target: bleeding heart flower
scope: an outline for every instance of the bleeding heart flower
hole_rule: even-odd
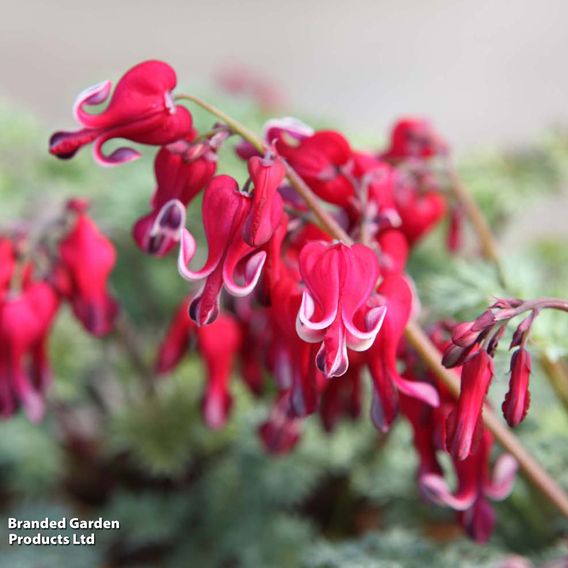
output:
[[[0,304],[0,414],[5,417],[12,415],[20,403],[23,406],[30,420],[36,422],[42,418],[44,411],[43,393],[49,382],[50,375],[45,354],[45,341],[58,306],[57,296],[46,282],[35,282],[27,285],[18,295],[5,298]]]
[[[400,228],[411,246],[419,240],[441,220],[445,214],[446,210],[446,202],[442,195],[436,191],[431,190],[425,191],[421,191],[414,183],[406,182],[398,185],[394,195],[396,207],[401,220]]]
[[[422,400],[427,404],[434,407],[439,406],[439,395],[435,388],[428,383],[408,380],[402,377],[397,370],[397,351],[410,316],[412,307],[412,290],[406,278],[398,274],[391,274],[386,276],[377,290],[382,307],[386,314],[381,332],[365,357],[370,371],[374,386],[371,416],[373,423],[380,431],[387,432],[398,413],[398,391],[408,396]]]
[[[202,327],[197,329],[197,348],[203,360],[207,370],[207,383],[202,403],[202,411],[205,422],[210,428],[219,429],[224,426],[228,418],[232,404],[232,398],[228,387],[233,367],[234,361],[239,352],[241,343],[241,335],[239,327],[234,318],[228,314],[221,314],[217,320],[211,325]]]
[[[275,145],[277,150],[290,164],[321,199],[340,206],[346,206],[354,196],[354,187],[349,178],[353,165],[353,152],[347,140],[340,133],[333,131],[319,131],[311,136],[301,139],[296,145],[288,144],[284,138],[280,136]]]
[[[282,200],[277,191],[285,176],[285,168],[280,158],[274,158],[268,157],[262,158],[254,156],[248,161],[248,170],[253,186],[252,203],[243,228],[243,236],[246,243],[253,247],[257,247],[263,245],[269,241],[279,223],[283,213],[283,207]]]
[[[461,389],[457,407],[448,417],[446,425],[446,445],[450,454],[458,460],[463,460],[467,458],[474,448],[475,439],[482,428],[481,418],[483,403],[493,376],[493,361],[485,349],[478,349],[464,364],[461,375]]]
[[[123,163],[139,158],[140,154],[135,150],[125,147],[114,150],[109,156],[103,153],[102,147],[105,142],[114,138],[124,138],[138,143],[150,145],[164,145],[186,137],[191,133],[192,117],[185,107],[174,104],[172,93],[177,81],[175,72],[168,64],[158,61],[147,61],[137,65],[128,71],[119,81],[106,109],[97,114],[88,113],[84,107],[99,105],[105,102],[109,97],[112,85],[109,80],[87,89],[80,94],[74,106],[75,119],[85,128],[75,132],[56,132],[50,139],[50,153],[62,159],[72,158],[79,149],[88,143],[94,143],[93,152],[95,160],[104,167]]]
[[[312,343],[323,343],[317,355],[317,366],[327,377],[340,376],[346,372],[349,364],[347,347],[357,351],[369,350],[380,329],[386,312],[385,306],[370,307],[367,303],[375,287],[379,274],[379,268],[375,253],[363,244],[356,244],[350,247],[342,243],[330,244],[316,240],[304,246],[299,256],[299,266],[302,277],[307,288],[304,292],[297,318],[297,333],[304,341]]]
[[[171,200],[175,199],[185,206],[207,185],[214,175],[216,167],[216,155],[212,152],[205,153],[194,159],[188,159],[187,154],[191,142],[186,142],[186,152],[180,152],[180,142],[174,148],[166,146],[160,149],[155,160],[154,167],[157,187],[151,201],[152,212],[139,219],[133,227],[133,236],[140,249],[150,254],[160,257],[168,253],[176,243],[175,235],[165,233],[160,225],[155,222],[162,207]],[[175,219],[165,220],[166,226],[176,225]]]
[[[116,261],[116,251],[111,241],[103,235],[92,220],[83,212],[76,212],[75,224],[59,245],[60,262],[56,271],[56,281],[58,289],[63,296],[70,301],[75,315],[89,333],[99,337],[106,334],[112,330],[118,311],[118,303],[108,293],[108,279]]]
[[[188,267],[196,252],[196,243],[194,237],[182,226],[185,222],[185,209],[179,202],[173,201],[163,207],[160,215],[169,216],[169,209],[177,208],[181,216],[180,231],[181,246],[178,261],[178,269],[182,277],[190,281],[205,280],[205,284],[190,304],[190,316],[199,325],[210,323],[217,317],[219,310],[219,296],[223,285],[231,295],[238,297],[250,294],[258,282],[266,257],[266,251],[250,245],[244,239],[246,221],[252,210],[252,200],[250,194],[241,192],[236,181],[228,176],[217,176],[209,184],[204,193],[202,209],[204,230],[208,245],[208,257],[203,267],[196,272]],[[277,224],[271,228],[276,231]]]
[[[428,473],[420,476],[420,484],[423,494],[431,501],[437,504],[448,506],[459,512],[459,520],[470,537],[479,542],[486,542],[492,534],[495,522],[495,515],[488,499],[499,501],[504,499],[511,493],[518,465],[515,459],[509,454],[501,455],[493,466],[493,475],[490,470],[490,457],[493,444],[493,438],[489,431],[484,431],[477,449],[470,456],[463,460],[453,460],[454,467],[458,482],[455,492],[451,492],[445,479],[440,473]]]
[[[383,155],[384,158],[391,160],[402,160],[412,158],[431,158],[435,156],[447,154],[448,150],[447,144],[441,139],[427,120],[420,118],[406,118],[398,121],[395,125],[392,131],[390,145],[388,149]]]
[[[289,400],[290,394],[287,392],[279,395],[278,399],[273,406],[269,419],[262,423],[258,429],[258,433],[264,447],[267,452],[274,455],[282,455],[288,453],[296,446],[300,439],[301,433],[301,427],[302,419],[289,415],[290,402]]]

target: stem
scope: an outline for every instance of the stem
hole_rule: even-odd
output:
[[[564,515],[568,518],[568,496],[521,444],[517,437],[506,427],[501,422],[486,404],[483,411],[483,418],[485,425],[502,447],[506,450],[516,459],[526,478],[542,492]],[[441,380],[456,397],[460,394],[460,380],[456,373],[441,366],[440,362],[440,353],[421,328],[414,322],[409,322],[405,331],[406,338],[437,378]]]
[[[563,491],[524,448],[515,435],[502,425],[491,411],[486,408],[484,414],[485,424],[502,446],[515,457],[525,476],[568,518],[568,497]],[[407,340],[416,350],[427,365],[457,398],[460,392],[460,380],[454,372],[446,369],[441,365],[439,352],[422,329],[415,322],[409,322],[405,331]],[[331,235],[347,244],[353,244],[352,240],[319,203],[316,196],[289,164],[285,163],[288,180],[294,188],[304,199],[314,214]],[[241,124],[213,106],[192,95],[178,95],[176,99],[192,101],[211,113],[227,124],[231,129],[253,145],[259,152],[264,153],[264,144],[260,138]],[[485,253],[495,262],[499,261],[493,238],[483,216],[472,199],[460,183],[460,189],[469,205],[466,211],[475,210],[476,221],[483,229],[484,239],[483,244]]]

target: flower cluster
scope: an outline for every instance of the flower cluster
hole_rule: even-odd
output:
[[[111,330],[119,307],[107,291],[107,281],[115,261],[115,251],[111,242],[101,233],[87,213],[88,204],[82,200],[72,199],[67,204],[63,213],[40,230],[7,232],[0,237],[0,416],[9,418],[21,405],[31,421],[39,421],[44,414],[45,404],[44,397],[51,380],[47,349],[48,339],[53,322],[62,301],[68,301],[74,314],[86,331],[95,336],[105,335]]]
[[[455,327],[444,361],[461,369],[462,393],[457,402],[433,376],[424,373],[403,341],[403,332],[420,305],[405,269],[412,248],[449,213],[448,250],[460,247],[461,211],[443,191],[449,147],[424,119],[403,119],[394,126],[388,146],[374,152],[357,150],[341,132],[315,129],[294,118],[269,119],[260,142],[229,121],[200,134],[193,127],[191,113],[174,101],[175,73],[167,64],[152,60],[135,66],[119,81],[106,108],[97,114],[88,113],[84,107],[104,103],[110,96],[111,82],[102,83],[79,95],[74,114],[83,127],[79,132],[58,132],[51,137],[50,153],[67,160],[84,144],[93,143],[95,159],[104,165],[120,164],[139,157],[138,151],[125,147],[105,155],[101,145],[115,137],[157,147],[154,167],[157,184],[147,212],[134,223],[133,236],[138,246],[149,255],[165,256],[177,245],[179,274],[192,285],[190,293],[182,302],[159,349],[155,371],[162,375],[173,371],[194,342],[207,370],[201,413],[212,429],[226,424],[232,407],[231,380],[237,369],[254,396],[264,393],[266,375],[274,378],[276,395],[269,415],[257,431],[267,451],[278,454],[290,451],[300,440],[303,420],[318,412],[325,429],[330,432],[343,417],[358,418],[363,406],[363,374],[368,371],[372,385],[371,418],[378,431],[387,432],[400,411],[414,427],[414,442],[420,458],[419,482],[424,498],[456,508],[463,526],[477,540],[487,540],[493,525],[493,513],[487,499],[502,499],[510,489],[517,464],[508,456],[501,458],[489,475],[489,461],[493,440],[480,421],[481,408],[492,374],[491,354],[504,327],[494,315]],[[524,346],[527,330],[517,332],[511,389],[503,408],[510,423],[518,423],[527,409],[530,360]],[[74,312],[92,332],[101,332],[116,310],[108,298],[95,301],[72,300]],[[234,148],[248,174],[244,184],[217,170],[218,154],[233,135],[239,137]],[[436,453],[446,448],[451,454],[460,486],[453,495],[448,488]],[[202,227],[186,227],[188,205],[200,194]],[[61,285],[61,295],[72,298],[74,289],[84,290],[88,283],[76,275],[74,280]],[[77,267],[80,255],[62,244],[61,264]],[[202,229],[208,246],[201,266],[194,266],[200,247],[195,236]],[[338,229],[330,236],[319,223],[323,215]],[[434,336],[441,351],[448,342]]]
[[[417,476],[420,491],[425,499],[435,504],[449,507],[457,512],[459,521],[469,536],[479,542],[486,542],[491,535],[495,524],[495,514],[488,500],[501,500],[507,497],[512,488],[518,464],[510,454],[502,454],[491,467],[493,437],[480,420],[473,423],[474,435],[468,452],[465,456],[455,451],[453,446],[456,428],[456,418],[467,405],[476,403],[469,393],[463,394],[458,402],[432,373],[422,371],[415,361],[416,355],[408,348],[403,348],[403,358],[405,364],[404,377],[427,380],[435,385],[440,395],[441,402],[438,408],[431,408],[410,397],[403,397],[401,404],[402,412],[411,424],[414,435],[414,443],[419,461]],[[447,333],[457,334],[460,327],[442,321],[431,328],[430,337],[441,353],[451,344]],[[450,451],[457,484],[455,491],[450,491],[438,454],[445,450]],[[457,369],[461,373],[462,389],[472,384],[472,371],[465,366]]]
[[[444,352],[443,363],[447,368],[462,367],[461,394],[456,412],[451,416],[447,431],[449,451],[459,459],[465,459],[471,453],[482,412],[484,400],[494,374],[493,357],[509,323],[516,317],[523,315],[522,321],[516,326],[509,346],[509,350],[514,350],[510,360],[510,373],[509,388],[502,405],[503,415],[510,427],[516,427],[523,421],[529,409],[530,401],[529,383],[531,371],[531,355],[526,346],[534,322],[542,309],[553,309],[568,311],[568,302],[553,298],[541,298],[529,301],[525,301],[515,298],[499,298],[475,320],[461,323],[453,330],[451,340]]]

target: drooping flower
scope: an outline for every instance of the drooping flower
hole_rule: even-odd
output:
[[[258,431],[259,436],[264,447],[267,452],[274,455],[282,455],[288,453],[296,446],[300,439],[302,419],[289,414],[290,404],[289,400],[290,396],[290,392],[284,392],[279,395],[272,408],[270,417],[259,426]]]
[[[196,243],[191,234],[184,227],[181,232],[181,244],[178,262],[178,268],[182,277],[190,281],[206,280],[203,286],[190,304],[190,316],[200,326],[211,322],[217,317],[219,309],[219,295],[223,286],[232,295],[238,297],[250,294],[258,282],[266,257],[266,251],[256,246],[250,246],[244,239],[246,221],[252,209],[252,200],[249,194],[241,192],[236,181],[231,177],[223,175],[214,178],[205,189],[202,209],[204,230],[208,245],[208,257],[203,267],[196,272],[188,267],[196,251]],[[185,209],[177,202],[173,201],[165,207],[177,207],[185,221]],[[277,223],[271,228],[276,231]]]
[[[410,245],[414,245],[438,223],[446,213],[446,202],[444,198],[438,191],[431,189],[422,190],[418,185],[408,178],[399,183],[394,194],[396,209],[400,217],[401,222],[399,227],[407,239]]]
[[[0,414],[5,417],[12,415],[21,403],[30,420],[39,422],[44,412],[43,394],[50,381],[50,373],[45,354],[45,341],[58,306],[57,296],[49,285],[44,282],[31,282],[18,295],[11,295],[0,302]]]
[[[286,142],[284,138],[280,136],[275,145],[277,150],[291,165],[310,187],[321,199],[340,206],[346,206],[354,195],[354,188],[349,176],[353,167],[353,152],[348,142],[340,133],[333,131],[319,131],[311,136],[301,139],[298,143],[293,145]]]
[[[103,166],[115,165],[136,159],[141,156],[138,151],[127,147],[120,148],[107,155],[102,150],[104,143],[113,138],[123,138],[138,143],[150,145],[164,145],[186,137],[191,133],[192,119],[187,109],[174,103],[172,93],[177,81],[175,72],[168,64],[158,61],[146,61],[130,69],[118,82],[108,105],[105,110],[97,114],[87,112],[85,107],[99,105],[105,102],[109,97],[112,85],[109,80],[87,89],[80,94],[74,105],[74,113],[76,120],[85,128],[74,132],[56,132],[50,139],[50,153],[62,159],[71,159],[82,146],[93,143],[93,152],[95,160]]]
[[[416,158],[423,159],[446,154],[448,150],[447,145],[433,128],[429,121],[422,118],[405,118],[398,121],[392,129],[390,145],[382,157],[392,160],[402,160],[412,158]]]
[[[300,254],[299,261],[300,272],[306,286],[297,318],[297,332],[304,341],[311,343],[322,343],[316,358],[318,368],[328,377],[340,376],[346,372],[349,364],[347,351],[348,347],[356,351],[366,351],[373,343],[381,327],[386,311],[384,306],[369,307],[368,301],[375,288],[379,274],[379,269],[375,253],[363,244],[356,244],[350,247],[342,243],[330,244],[318,240],[305,245]]]
[[[231,374],[242,344],[242,334],[237,320],[230,314],[221,314],[211,325],[199,327],[189,317],[188,312],[190,301],[189,297],[183,302],[175,313],[165,336],[160,345],[155,367],[158,374],[165,375],[173,371],[190,349],[193,341],[206,369],[206,381],[202,405],[202,412],[206,424],[213,429],[218,429],[224,426],[229,415],[232,403],[229,387]]]
[[[115,299],[111,297],[108,291],[108,279],[116,261],[116,252],[112,243],[97,227],[84,211],[77,211],[73,227],[59,244],[60,261],[56,271],[56,281],[59,292],[71,303],[74,314],[88,332],[96,336],[105,335],[112,330],[118,311],[118,305]],[[70,209],[75,206],[70,204]]]
[[[285,168],[280,158],[267,157],[263,158],[253,156],[248,162],[248,168],[253,187],[251,206],[244,223],[243,232],[244,241],[252,247],[257,247],[263,245],[269,241],[280,221],[283,211],[282,199],[276,191],[285,177]]]
[[[397,370],[397,352],[406,326],[410,317],[412,305],[412,290],[406,278],[399,274],[391,274],[386,276],[377,290],[378,299],[386,313],[381,331],[371,347],[365,356],[373,382],[373,399],[371,411],[371,417],[375,426],[383,432],[388,431],[398,412],[398,392],[421,400],[431,406],[436,407],[439,403],[439,397],[435,388],[428,383],[408,380],[402,377]]]
[[[207,369],[207,382],[202,402],[202,412],[206,423],[210,428],[218,429],[224,426],[228,418],[232,404],[232,397],[229,390],[229,383],[235,359],[240,349],[241,339],[239,327],[234,318],[227,314],[223,314],[211,325],[198,328],[197,333],[197,348]]]
[[[216,167],[216,155],[213,151],[205,152],[198,156],[190,156],[191,142],[189,140],[176,143],[175,148],[171,146],[165,146],[157,153],[154,165],[157,186],[151,201],[152,211],[138,220],[133,227],[133,235],[136,242],[143,251],[156,256],[163,256],[169,252],[176,243],[175,234],[169,234],[163,231],[163,227],[155,223],[161,209],[169,201],[175,199],[185,206],[202,190],[213,177]],[[175,220],[169,220],[168,224],[176,226]],[[193,133],[190,139],[194,139],[197,133]]]
[[[482,428],[481,418],[483,403],[493,376],[493,361],[485,349],[478,349],[463,365],[461,376],[461,388],[457,407],[448,417],[446,425],[446,442],[447,448],[451,455],[460,460],[466,459],[475,448],[475,442]]]
[[[516,461],[510,454],[502,454],[495,463],[491,473],[490,462],[490,457],[493,444],[493,437],[489,431],[484,430],[477,448],[470,456],[463,460],[454,459],[453,464],[458,482],[455,492],[451,492],[442,474],[438,473],[426,473],[420,477],[420,487],[429,500],[437,504],[451,507],[459,513],[459,520],[469,536],[476,541],[482,543],[488,541],[492,533],[495,522],[495,514],[489,500],[499,501],[504,499],[511,493],[518,465]]]
[[[509,389],[505,397],[502,407],[503,414],[509,426],[514,427],[518,426],[524,419],[528,411],[530,403],[530,397],[529,384],[531,369],[531,358],[530,353],[523,347],[520,348],[514,352],[511,359]]]
[[[188,351],[190,346],[190,340],[192,335],[195,331],[196,325],[189,317],[188,313],[189,305],[189,300],[185,300],[176,311],[171,321],[165,336],[161,342],[159,347],[157,359],[155,365],[156,372],[160,375],[164,375],[173,371],[179,364]]]

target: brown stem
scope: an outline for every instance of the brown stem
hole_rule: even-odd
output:
[[[517,437],[506,427],[502,424],[486,404],[483,411],[483,418],[485,425],[502,447],[510,453],[517,461],[526,478],[540,490],[564,515],[568,518],[568,496],[521,444]],[[438,350],[425,333],[415,322],[410,322],[405,331],[406,338],[430,369],[448,388],[456,397],[460,393],[460,380],[456,373],[441,366],[440,361],[440,354]]]
[[[563,491],[524,448],[516,436],[500,423],[492,412],[486,409],[484,415],[485,424],[502,446],[516,458],[525,475],[568,518],[568,497]],[[441,365],[440,354],[423,330],[415,322],[409,322],[405,332],[408,341],[416,350],[427,365],[457,398],[460,391],[460,382],[456,374]],[[353,241],[319,204],[317,198],[292,167],[287,164],[287,176],[292,185],[304,199],[315,215],[332,236],[350,245]],[[252,144],[259,152],[264,152],[264,145],[259,137],[238,122],[214,107],[195,97],[188,95],[177,95],[177,99],[193,101],[222,120],[236,133]],[[493,260],[498,258],[496,249],[493,245],[493,240],[483,216],[478,215],[477,221],[485,227],[485,246],[489,245]],[[475,203],[461,187],[470,203],[476,208]]]

